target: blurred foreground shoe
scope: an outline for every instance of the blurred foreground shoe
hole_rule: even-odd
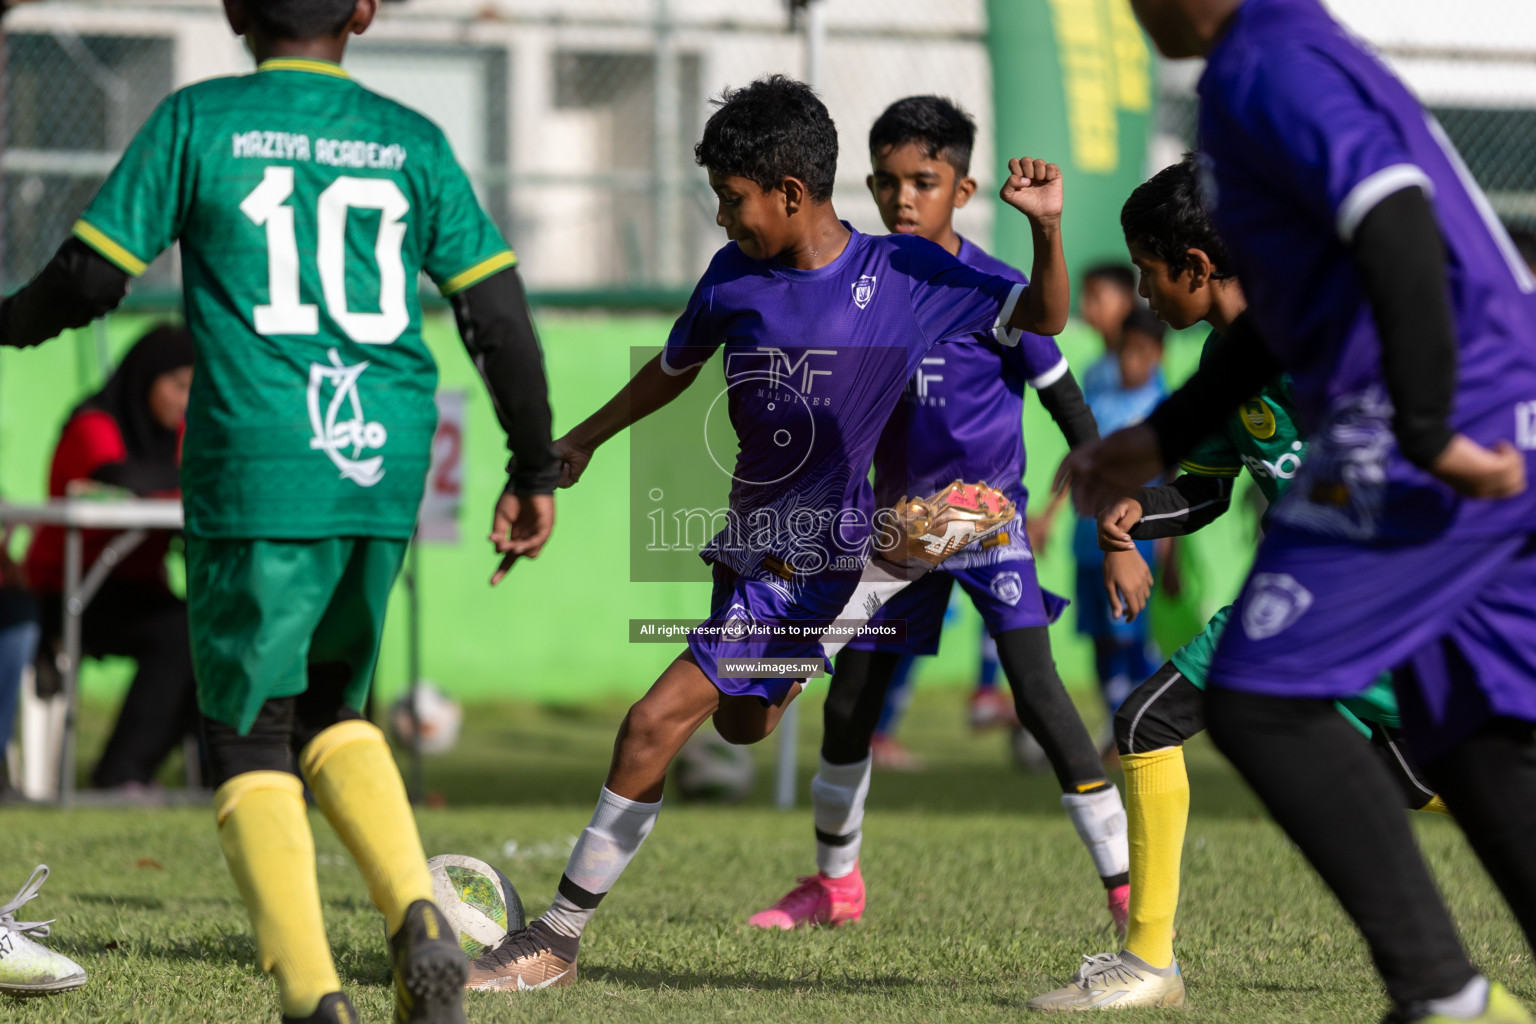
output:
[[[1068,985],[1030,1000],[1026,1005],[1033,1010],[1048,1012],[1070,1012],[1148,1007],[1181,1008],[1185,1003],[1185,986],[1176,960],[1167,968],[1155,969],[1128,951],[1115,954],[1102,954],[1084,957],[1084,963]]]
[[[87,980],[86,972],[72,960],[43,946],[34,940],[49,936],[51,922],[17,922],[14,914],[24,905],[36,897],[49,874],[48,866],[40,864],[12,900],[0,907],[0,993],[15,995],[44,995],[68,991],[83,986]]]
[[[1500,984],[1492,982],[1489,986],[1487,1002],[1483,1012],[1477,1016],[1468,1018],[1436,1014],[1415,1008],[1394,1010],[1384,1018],[1383,1024],[1536,1024],[1536,1019]]]
[[[904,497],[891,509],[896,530],[876,530],[877,551],[881,557],[899,566],[936,567],[950,555],[973,543],[998,533],[1016,518],[1016,505],[1000,491],[983,482],[972,484],[957,480],[931,496],[915,498]]]
[[[865,909],[865,888],[859,868],[857,864],[849,875],[834,879],[820,873],[800,878],[796,887],[769,908],[751,916],[748,923],[754,927],[787,930],[816,925],[840,926],[857,921]]]
[[[401,927],[390,940],[394,972],[395,1024],[465,1024],[462,1002],[468,965],[453,928],[438,907],[428,900],[417,900],[408,907]]]
[[[338,992],[333,992],[322,997],[315,1011],[306,1017],[298,1018],[285,1015],[281,1018],[282,1024],[359,1024],[359,1017],[355,1007],[345,994]]]

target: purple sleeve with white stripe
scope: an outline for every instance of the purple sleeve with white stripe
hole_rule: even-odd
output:
[[[1395,121],[1381,107],[1365,98],[1336,62],[1308,49],[1294,48],[1257,64],[1255,86],[1249,95],[1259,122],[1277,151],[1287,152],[1294,196],[1331,223],[1338,237],[1347,244],[1363,219],[1382,199],[1405,188],[1416,187],[1433,196],[1434,189],[1430,175],[1413,159]]]
[[[940,246],[919,237],[899,238],[903,253],[892,263],[908,275],[913,313],[924,340],[930,346],[949,338],[989,332],[1003,345],[1018,344],[1019,332],[1009,330],[1006,326],[1024,290],[1024,285],[965,265]]]
[[[1062,378],[1069,370],[1069,364],[1053,338],[1015,330],[1010,332],[1016,339],[1014,346],[1003,357],[1017,367],[1030,387],[1039,390],[1050,386]]]

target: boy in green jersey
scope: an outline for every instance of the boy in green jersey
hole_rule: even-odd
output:
[[[552,492],[558,476],[542,362],[510,248],[482,209],[441,131],[427,119],[354,83],[339,65],[348,37],[369,27],[379,0],[224,0],[229,21],[259,62],[256,74],[205,81],[174,93],[151,115],[53,260],[29,285],[0,305],[0,344],[26,348],[108,312],[157,253],[180,241],[186,311],[197,357],[182,463],[191,640],[223,850],[256,932],[259,963],[277,979],[284,1021],[353,1022],[357,1014],[341,990],[321,921],[313,848],[294,753],[319,807],[356,859],[385,921],[394,961],[397,1021],[462,1022],[462,987],[467,968],[448,922],[433,902],[430,876],[401,780],[381,733],[358,714],[371,682],[388,596],[413,531],[435,428],[436,366],[422,339],[417,280],[424,271],[451,300],[466,345],[486,380],[514,456],[492,525],[500,581],[514,558],[537,555],[554,524]]]
[[[1210,663],[1231,607],[1219,610],[1202,633],[1184,646],[1128,697],[1115,716],[1117,746],[1125,773],[1131,860],[1130,916],[1123,950],[1091,957],[1071,984],[1033,1000],[1030,1008],[1053,1012],[1184,1005],[1184,982],[1172,949],[1182,848],[1190,800],[1181,744],[1204,729],[1204,691]],[[1245,467],[1271,505],[1279,501],[1307,455],[1285,377],[1277,377],[1180,463],[1182,474],[1170,485],[1144,488],[1099,514],[1099,543],[1107,551],[1130,549],[1134,541],[1193,533],[1229,509],[1233,483]],[[1180,330],[1203,320],[1213,328],[1205,349],[1245,313],[1246,303],[1239,282],[1226,270],[1227,256],[1200,203],[1195,162],[1189,157],[1136,188],[1121,214],[1131,258],[1141,272],[1141,292],[1159,318]],[[1433,790],[1419,780],[1398,745],[1399,717],[1390,678],[1385,676],[1361,695],[1339,703],[1340,711],[1377,746],[1400,785],[1408,808],[1444,811]],[[1106,569],[1106,587],[1139,610],[1146,588],[1131,579],[1116,579],[1113,564]]]

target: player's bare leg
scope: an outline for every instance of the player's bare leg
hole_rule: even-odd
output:
[[[620,725],[605,786],[608,791],[627,799],[649,803],[660,801],[667,771],[672,760],[702,723],[720,709],[722,695],[700,668],[690,652],[685,651],[672,662],[643,697],[631,707]]]
[[[801,687],[796,682],[777,703],[766,705],[755,696],[724,696],[699,666],[692,654],[685,651],[667,668],[645,696],[633,705],[619,728],[609,774],[590,823],[578,839],[550,910],[528,927],[510,934],[499,947],[472,963],[467,985],[474,990],[513,991],[568,985],[576,980],[576,961],[581,933],[601,900],[617,880],[655,824],[668,768],[678,752],[704,721],[713,715],[717,730],[732,743],[751,743],[770,734]]]

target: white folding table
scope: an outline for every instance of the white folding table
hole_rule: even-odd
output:
[[[55,526],[65,530],[64,590],[62,597],[62,638],[61,672],[64,721],[57,754],[57,801],[66,807],[73,802],[75,790],[74,754],[81,652],[81,620],[83,612],[113,569],[153,531],[180,531],[184,523],[180,499],[98,498],[71,497],[34,504],[0,503],[0,525]],[[91,566],[83,566],[83,529],[114,531],[115,535]]]

